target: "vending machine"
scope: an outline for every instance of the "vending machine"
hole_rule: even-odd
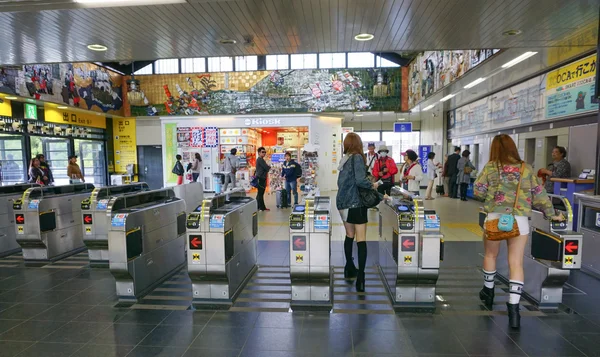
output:
[[[219,151],[218,147],[214,148],[202,148],[201,150],[203,172],[202,173],[204,192],[214,192],[213,173],[219,172]]]

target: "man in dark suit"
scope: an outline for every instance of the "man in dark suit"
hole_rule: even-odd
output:
[[[451,179],[449,179],[449,198],[458,198],[458,189],[457,182],[458,172],[457,165],[458,161],[461,157],[460,152],[461,151],[460,147],[454,147],[454,154],[449,156],[446,163],[447,167],[445,171],[447,176]]]

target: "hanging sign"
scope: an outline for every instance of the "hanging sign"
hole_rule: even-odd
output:
[[[421,164],[422,170],[423,173],[426,174],[428,170],[427,169],[427,157],[430,152],[432,152],[432,146],[428,145],[420,145],[419,148],[419,153],[418,153]]]
[[[127,166],[131,164],[135,165],[137,162],[137,151],[136,128],[136,118],[121,118],[119,119],[113,118],[114,152],[115,163],[114,168],[115,172],[127,172]]]
[[[394,129],[393,131],[397,133],[412,132],[412,122],[408,122],[406,123],[394,123]]]
[[[100,113],[89,112],[89,113],[77,111],[65,110],[60,109],[46,105],[44,111],[44,121],[52,123],[63,124],[67,124],[105,129],[106,129],[106,118],[104,114]]]

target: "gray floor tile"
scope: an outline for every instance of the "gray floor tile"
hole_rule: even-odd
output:
[[[268,328],[301,328],[303,324],[305,315],[304,313],[271,312],[261,312],[256,321],[255,327]]]
[[[600,333],[600,325],[597,324],[579,315],[558,315],[554,316],[545,316],[540,318],[540,320],[549,326],[553,330],[560,334],[567,333]]]
[[[0,302],[0,312],[1,312],[15,305],[16,305],[16,303],[10,302]]]
[[[572,344],[578,349],[582,352],[589,357],[600,357],[600,350],[598,347],[598,341],[600,341],[600,334],[580,333],[566,333],[561,336]]]
[[[64,322],[54,321],[33,321],[26,321],[15,327],[0,335],[0,340],[21,341],[30,341],[35,342],[41,340],[55,331],[65,324]]]
[[[349,330],[333,330],[311,329],[303,329],[297,344],[298,345],[297,350],[302,352],[313,353],[327,353],[352,354],[353,349],[351,331]]]
[[[352,330],[352,339],[354,347],[354,352],[371,353],[397,353],[400,351],[408,355],[414,355],[414,350],[412,350],[412,344],[402,331],[372,330]]]
[[[381,330],[402,330],[403,328],[399,321],[398,317],[395,315],[388,315],[366,314],[357,314],[355,315],[350,315],[350,324],[352,329],[358,329]]]
[[[551,332],[539,330],[525,330],[521,327],[520,332],[514,332],[509,334],[510,338],[528,355],[532,357],[567,356],[583,356],[585,355],[573,345],[555,332]]]
[[[97,323],[73,321],[66,324],[45,338],[44,341],[50,342],[73,343],[88,343],[111,325],[110,323]]]
[[[24,302],[31,303],[57,304],[58,304],[67,300],[75,296],[77,293],[74,294],[72,291],[46,291],[29,298]]]
[[[456,336],[448,329],[444,334],[441,330],[423,331],[411,331],[410,329],[405,333],[415,351],[420,354],[434,354],[438,353],[455,354],[464,354],[466,352]]]
[[[23,323],[23,320],[0,320],[0,334],[5,332],[9,330],[22,323]]]
[[[106,306],[97,306],[89,308],[89,310],[75,318],[76,321],[87,322],[119,322],[121,318],[128,314],[132,310],[125,308],[118,308]]]
[[[332,329],[350,329],[350,316],[346,314],[313,313],[315,314],[306,314],[303,324],[303,327],[309,329],[315,328]]]
[[[157,327],[145,338],[140,343],[140,345],[147,346],[162,346],[185,347],[189,346],[200,333],[204,327],[195,325],[189,326],[179,325],[181,326],[166,325],[162,325]]]
[[[26,320],[45,311],[54,306],[49,304],[24,304],[20,303],[20,304],[15,305],[8,309],[0,312],[0,319],[15,319]]]
[[[21,352],[33,345],[33,342],[28,342],[8,341],[0,341],[0,357],[12,357],[16,356]]]
[[[10,290],[0,295],[0,302],[13,302],[11,303],[23,302],[36,296],[44,292],[39,290],[35,291],[19,290]],[[41,303],[47,303],[46,301]]]
[[[140,346],[136,346],[126,357],[178,357],[182,356],[185,352],[187,348],[167,347],[160,347]]]
[[[33,317],[32,320],[36,320],[41,321],[41,320],[52,321],[63,321],[67,322],[72,320],[81,315],[90,309],[91,309],[91,306],[83,305],[57,305]]]
[[[113,345],[96,345],[88,344],[83,347],[76,352],[70,357],[124,357],[131,352],[134,346]]]
[[[218,326],[212,326],[214,327],[207,326],[200,334],[192,344],[190,348],[215,348],[238,349],[242,349],[244,346],[251,332],[251,328],[243,328],[227,326],[222,327]]]
[[[276,351],[293,351],[298,350],[299,347],[298,342],[300,333],[300,329],[269,328],[255,328],[250,335],[243,349],[253,350]]]
[[[223,312],[217,311],[209,321],[207,325],[211,327],[216,326],[223,326],[246,327],[250,327],[254,326],[259,315],[259,313],[249,312]]]
[[[121,324],[113,324],[104,330],[98,335],[92,339],[90,343],[96,344],[117,345],[125,345],[136,346],[156,327],[152,325],[147,325],[139,324],[141,325]]]
[[[209,349],[194,349],[190,348],[182,357],[203,357],[207,356],[214,357],[238,357],[240,353],[240,350],[231,350]]]
[[[60,357],[69,356],[84,346],[84,344],[62,343],[38,342],[20,353],[18,357]]]
[[[216,313],[213,311],[196,311],[187,310],[183,311],[174,311],[160,323],[162,325],[205,325],[212,317]]]
[[[129,312],[117,321],[120,323],[139,324],[151,324],[156,325],[162,322],[172,311],[156,310],[148,310],[140,309],[138,310],[134,309]]]
[[[68,304],[91,305],[97,305],[104,301],[109,297],[114,295],[114,292],[102,292],[84,291],[64,301],[63,304]]]
[[[527,356],[508,335],[500,331],[498,332],[487,331],[483,332],[473,331],[469,330],[462,333],[456,334],[460,342],[469,355],[474,356],[492,356],[496,357],[507,356]]]

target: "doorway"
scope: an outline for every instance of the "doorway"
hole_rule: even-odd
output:
[[[28,163],[24,155],[24,138],[21,136],[6,134],[0,134],[0,181],[2,185],[9,185],[27,181],[27,177],[25,173],[28,167]]]
[[[535,137],[534,138],[526,139],[525,144],[525,162],[528,164],[532,165],[532,167],[534,167],[535,161],[536,141]]]
[[[55,185],[68,185],[70,181],[67,175],[68,156],[71,151],[69,139],[55,138],[50,137],[30,136],[31,155],[34,157],[39,154],[43,154],[52,171]]]
[[[104,186],[107,182],[107,174],[106,161],[104,157],[105,149],[105,143],[101,141],[75,139],[76,154],[78,157],[79,164],[85,179],[85,183],[92,183],[98,186]]]
[[[162,146],[137,146],[138,158],[138,176],[140,182],[146,182],[150,189],[158,189],[163,187],[163,169]]]

